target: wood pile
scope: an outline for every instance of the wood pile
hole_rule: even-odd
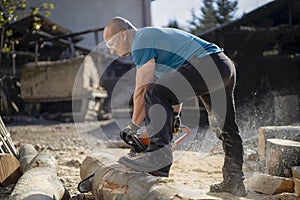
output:
[[[7,186],[12,184],[16,184],[11,195],[10,194],[9,200],[21,200],[25,199],[36,200],[51,200],[55,199],[59,200],[64,199],[69,199],[70,197],[69,193],[65,188],[57,175],[58,168],[58,164],[54,157],[47,152],[43,151],[39,153],[31,144],[25,144],[20,147],[20,158],[19,160],[14,156],[10,154],[0,154],[0,182],[2,186]]]
[[[287,192],[296,194],[296,196],[300,197],[300,126],[275,126],[273,127],[269,126],[267,127],[260,127],[258,130],[258,153],[260,161],[261,167],[265,167],[265,173],[256,173],[249,179],[247,184],[249,188],[259,193],[271,195]]]

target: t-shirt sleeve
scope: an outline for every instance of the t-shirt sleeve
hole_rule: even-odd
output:
[[[142,48],[144,49],[139,49],[135,50],[132,52],[132,56],[133,60],[136,65],[137,68],[139,68],[145,64],[146,63],[153,58],[157,57],[156,56],[156,52],[155,49],[151,48]]]

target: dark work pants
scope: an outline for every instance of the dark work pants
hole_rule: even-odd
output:
[[[235,117],[235,108],[233,95],[236,78],[235,68],[233,62],[223,53],[217,53],[200,59],[195,57],[191,59],[178,69],[169,73],[148,87],[145,96],[145,102],[146,116],[145,120],[147,127],[147,131],[150,138],[150,144],[147,151],[155,151],[171,143],[173,130],[172,124],[173,120],[173,112],[172,105],[176,105],[196,96],[199,96],[205,107],[208,113],[209,123],[212,130],[217,134],[218,138],[222,140],[225,157],[223,168],[223,175],[224,181],[231,179],[239,180],[243,178],[242,166],[243,164],[243,149],[242,142],[236,122]],[[154,105],[158,109],[152,109]],[[160,106],[165,110],[159,109]],[[221,98],[216,101],[214,99]]]

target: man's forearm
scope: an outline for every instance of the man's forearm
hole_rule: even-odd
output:
[[[140,126],[143,121],[145,117],[145,93],[149,85],[149,84],[142,86],[135,90],[134,97],[134,109],[132,119],[132,121],[134,124]]]

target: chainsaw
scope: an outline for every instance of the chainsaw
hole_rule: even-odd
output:
[[[135,135],[131,135],[127,141],[122,138],[131,148],[129,155],[135,157],[140,155],[138,154],[143,154],[143,153],[147,152],[147,147],[150,143],[150,140],[145,129],[139,133]],[[174,128],[173,136],[177,138],[172,141],[172,150],[174,151],[177,145],[181,143],[190,133],[190,129],[186,126],[181,126]],[[78,184],[77,188],[79,192],[84,193],[88,192],[92,190],[92,182],[94,175],[95,174],[93,174],[88,177],[84,179]]]
[[[150,143],[150,139],[149,138],[146,130],[142,130],[135,135],[131,135],[127,136],[127,139],[123,139],[126,138],[123,136],[121,132],[120,135],[124,142],[130,146],[131,148],[130,156],[135,156],[139,154],[139,153],[143,153],[147,152],[147,148]],[[190,128],[186,126],[181,125],[178,127],[174,128],[173,137],[174,138],[171,145],[172,147],[173,152],[179,144],[190,134]]]
[[[120,132],[120,136],[123,141],[132,148],[129,154],[130,156],[135,157],[147,152],[147,148],[150,143],[150,140],[147,133],[146,129],[144,129],[140,131],[135,135],[128,135],[124,132]],[[180,112],[174,116],[174,123],[173,121],[174,128],[173,135],[172,148],[173,152],[179,144],[190,134],[190,128],[186,126],[181,125],[180,116]],[[95,174],[93,174],[88,177],[84,179],[79,183],[77,188],[81,193],[85,193],[91,191],[92,187],[92,182],[94,175]],[[179,111],[181,110],[181,104]]]

